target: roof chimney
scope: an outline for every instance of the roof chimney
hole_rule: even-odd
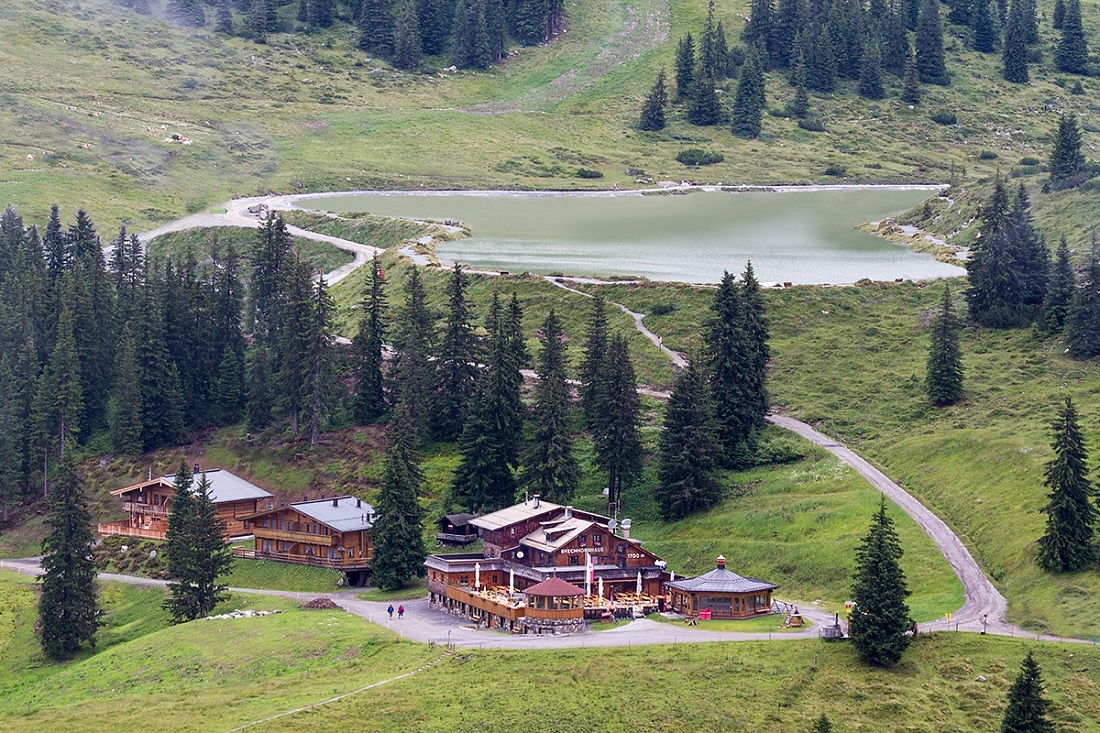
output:
[[[200,470],[199,463],[195,462],[193,469],[193,473],[195,474],[199,474]]]
[[[533,504],[534,508],[539,508],[540,504],[540,495],[536,493],[533,497]]]
[[[630,539],[630,531],[632,524],[632,520],[629,518],[624,518],[619,525],[621,530],[623,539]]]
[[[717,557],[717,569],[725,569],[726,559],[722,554]]]
[[[356,507],[359,508],[363,505],[362,504],[361,499],[357,498],[356,499]]]
[[[564,519],[568,519],[572,518],[573,510],[573,506],[566,506],[565,509]]]
[[[338,497],[334,497],[332,501],[333,507],[338,507],[338,501],[339,501]]]

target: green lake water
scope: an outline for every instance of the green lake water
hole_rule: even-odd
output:
[[[456,220],[471,225],[472,237],[440,244],[435,251],[441,259],[480,269],[602,276],[642,276],[655,280],[700,283],[717,283],[725,270],[740,273],[751,259],[758,279],[763,283],[844,284],[860,280],[929,279],[962,275],[963,269],[855,229],[856,225],[901,213],[933,194],[927,190],[882,189],[775,192],[696,192],[689,195],[643,196],[635,194],[548,194],[378,193],[298,200],[300,206],[336,212],[369,212],[377,215]]]

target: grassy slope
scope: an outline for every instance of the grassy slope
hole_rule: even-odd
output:
[[[294,601],[256,596],[234,597],[218,611],[235,608],[284,609],[286,613],[260,618],[195,622],[170,627],[162,609],[163,591],[104,584],[107,628],[100,631],[98,648],[62,665],[45,662],[33,636],[35,593],[30,582],[2,572],[0,582],[0,647],[5,651],[0,667],[0,730],[40,731],[128,729],[187,730],[220,730],[273,713],[272,705],[295,707],[413,669],[439,654],[429,647],[400,641],[392,634],[344,612],[298,611]],[[203,705],[193,704],[199,695]]]
[[[170,254],[176,257],[191,255],[202,258],[208,255],[212,248],[216,246],[221,254],[230,243],[236,252],[243,257],[242,275],[247,278],[250,273],[248,265],[249,257],[258,236],[254,230],[232,227],[219,227],[170,233],[154,239],[148,246],[149,256],[162,257]],[[353,254],[329,244],[299,237],[292,237],[292,246],[316,271],[329,272],[353,261]]]
[[[158,221],[237,195],[257,192],[388,187],[469,187],[572,188],[634,182],[626,168],[642,169],[656,179],[682,179],[687,171],[673,160],[683,147],[703,146],[725,154],[725,163],[689,175],[707,180],[762,183],[823,180],[826,164],[845,165],[851,179],[875,181],[940,181],[988,175],[1027,154],[1042,158],[1059,109],[1077,110],[1088,130],[1086,145],[1096,146],[1093,80],[1085,80],[1086,95],[1073,96],[1058,86],[1048,58],[1053,31],[1043,23],[1045,58],[1029,85],[1011,85],[999,80],[997,55],[984,58],[965,50],[953,30],[946,41],[954,82],[951,88],[925,87],[925,102],[912,111],[894,98],[874,103],[846,95],[812,100],[831,131],[821,135],[800,130],[791,120],[767,116],[760,141],[737,141],[723,128],[692,128],[675,112],[665,133],[640,133],[629,128],[657,69],[671,66],[675,39],[687,31],[698,33],[706,7],[702,0],[601,1],[571,5],[570,31],[546,47],[527,49],[487,73],[416,75],[374,70],[341,29],[319,34],[276,34],[265,47],[203,31],[182,31],[127,11],[111,1],[13,0],[0,8],[0,36],[10,40],[0,51],[0,128],[9,131],[0,145],[0,199],[18,204],[28,216],[43,217],[49,202],[88,207],[107,228],[121,220]],[[648,16],[652,25],[622,66],[611,66],[599,51],[620,47],[637,19]],[[716,8],[734,40],[749,4],[740,0]],[[792,91],[781,76],[769,78],[769,106],[780,108]],[[959,126],[941,127],[929,120],[929,112],[945,106],[959,113]],[[1100,23],[1089,0],[1083,13],[1089,37],[1095,41]],[[578,166],[603,170],[604,180],[588,183],[573,177]],[[1001,159],[980,162],[977,155],[983,148],[1000,152]],[[650,39],[670,24],[669,41],[655,46]],[[163,141],[172,133],[191,138],[193,146]],[[1038,10],[1048,16],[1053,2],[1043,1]]]

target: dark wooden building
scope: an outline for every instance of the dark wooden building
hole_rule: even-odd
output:
[[[103,535],[122,535],[161,540],[165,538],[175,490],[175,475],[167,475],[109,492],[122,499],[122,509],[128,516],[126,520],[98,524],[98,532]],[[248,534],[243,518],[271,505],[274,499],[272,494],[225,470],[211,469],[204,473],[210,485],[209,495],[217,509],[218,517],[226,524],[226,538]],[[197,465],[193,481],[196,486],[201,476]]]
[[[376,516],[373,506],[353,496],[342,496],[288,504],[258,512],[244,518],[245,527],[255,536],[255,550],[234,549],[234,555],[339,569],[345,572],[351,585],[362,585],[366,583],[373,554],[372,529]]]
[[[443,515],[438,521],[439,529],[435,537],[439,542],[449,545],[465,545],[474,542],[478,539],[478,530],[470,521],[479,515],[465,513]]]
[[[753,617],[770,613],[772,609],[771,593],[778,586],[761,580],[743,577],[726,569],[726,559],[720,555],[715,569],[700,576],[664,583],[670,594],[672,610],[688,616],[698,617],[701,612],[709,611],[710,617],[728,619]]]

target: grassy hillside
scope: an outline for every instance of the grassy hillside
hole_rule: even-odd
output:
[[[180,258],[192,255],[202,261],[214,248],[222,255],[230,244],[243,259],[242,276],[246,279],[250,276],[249,257],[257,237],[255,230],[233,227],[218,227],[207,229],[196,229],[170,233],[157,238],[148,244],[147,250],[150,257],[163,257],[169,255]],[[329,272],[353,261],[353,254],[326,243],[298,237],[292,237],[292,246],[298,254],[316,270]]]
[[[707,5],[703,0],[600,0],[571,4],[569,31],[545,47],[526,48],[488,72],[397,73],[355,48],[344,26],[322,33],[273,33],[267,45],[166,25],[159,20],[163,4],[154,0],[154,17],[139,16],[111,0],[11,0],[0,8],[0,77],[0,126],[7,131],[0,143],[0,200],[14,202],[29,216],[43,217],[50,202],[87,206],[105,227],[126,219],[138,226],[194,211],[233,195],[360,188],[578,188],[688,177],[711,181],[762,183],[822,181],[830,163],[848,169],[846,181],[963,181],[1004,169],[1025,155],[1043,158],[1060,109],[1080,114],[1089,153],[1096,158],[1096,80],[1085,79],[1083,95],[1071,95],[1049,61],[1053,32],[1047,20],[1041,23],[1043,62],[1032,69],[1032,84],[1012,86],[998,78],[999,57],[965,51],[960,28],[949,28],[946,43],[952,87],[924,87],[924,102],[912,110],[893,98],[873,103],[845,93],[812,98],[829,131],[815,134],[798,128],[792,119],[767,115],[760,141],[738,141],[723,127],[693,128],[676,111],[666,132],[642,133],[632,130],[642,100],[658,69],[671,67],[676,39],[688,31],[698,34]],[[674,160],[684,147],[705,147],[724,154],[725,163],[691,172]],[[731,40],[737,39],[750,4],[736,0],[716,8]],[[769,108],[780,110],[792,91],[783,76],[771,74],[768,81]],[[1100,28],[1096,1],[1085,0],[1085,30],[1095,47]],[[940,126],[929,115],[943,107],[958,113],[958,125]],[[579,166],[602,171],[606,177],[596,183],[575,178]],[[1049,18],[1053,1],[1040,1],[1040,17]],[[981,150],[995,151],[998,159],[979,160]]]
[[[380,731],[451,731],[457,726],[510,733],[534,718],[544,730],[664,731],[695,727],[809,729],[814,718],[827,713],[837,731],[994,731],[998,727],[1006,693],[1027,650],[1033,649],[1040,663],[1058,730],[1087,733],[1100,730],[1100,691],[1096,683],[1100,652],[1089,646],[1042,644],[972,635],[941,634],[919,637],[899,666],[885,671],[858,664],[850,645],[809,640],[720,644],[685,644],[639,648],[505,651],[460,650],[447,656],[438,648],[401,641],[389,632],[343,612],[294,610],[282,599],[253,598],[253,607],[288,611],[262,618],[195,622],[166,628],[162,616],[125,636],[104,634],[98,649],[66,664],[46,664],[40,657],[32,634],[34,594],[28,582],[0,573],[0,645],[5,652],[0,668],[0,730],[24,732],[101,730],[220,731],[349,692],[442,658],[440,663],[411,677],[302,713],[259,725],[255,730],[299,732],[361,728]],[[153,612],[162,592],[129,588],[109,603],[108,624],[123,629],[128,608],[139,606]]]

